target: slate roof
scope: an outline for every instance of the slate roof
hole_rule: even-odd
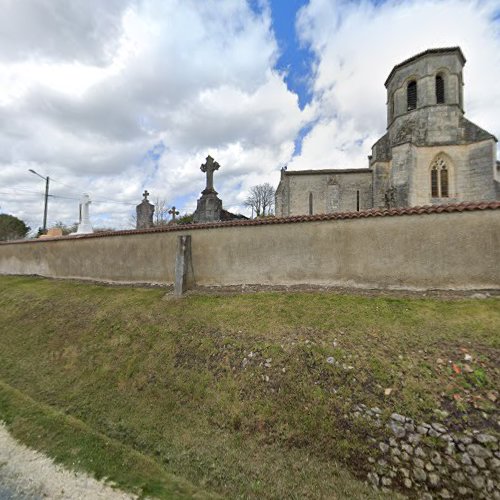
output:
[[[168,232],[190,231],[202,229],[211,229],[228,227],[251,226],[257,226],[279,224],[300,223],[337,220],[370,218],[375,217],[410,216],[445,213],[454,213],[483,210],[500,210],[500,201],[486,201],[482,202],[468,202],[452,204],[419,206],[414,207],[387,209],[374,209],[351,212],[338,212],[326,214],[309,215],[286,217],[270,217],[261,219],[245,220],[233,220],[225,222],[217,222],[180,225],[170,225],[147,229],[131,230],[123,230],[91,234],[29,240],[20,240],[5,242],[0,242],[0,245],[11,244],[38,243],[56,241],[62,241],[104,237]]]

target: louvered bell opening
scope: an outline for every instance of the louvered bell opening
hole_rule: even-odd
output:
[[[413,81],[408,84],[407,89],[407,110],[411,110],[416,109],[417,105],[417,85],[416,81]]]
[[[437,76],[436,77],[436,101],[438,104],[443,103],[445,103],[445,93],[444,82],[443,78],[439,75]]]

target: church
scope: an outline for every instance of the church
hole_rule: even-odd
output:
[[[287,216],[390,208],[489,200],[500,200],[500,163],[496,159],[496,137],[464,118],[463,82],[462,71],[466,61],[460,47],[428,49],[393,67],[385,83],[387,91],[387,131],[372,147],[368,168],[289,171],[283,168],[276,194],[276,216]]]

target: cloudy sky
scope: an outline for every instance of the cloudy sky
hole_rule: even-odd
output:
[[[185,212],[192,212],[205,181],[199,167],[209,153],[222,165],[215,175],[215,186],[228,210],[246,213],[242,204],[251,186],[265,182],[278,184],[280,168],[287,163],[289,169],[366,167],[371,145],[385,132],[385,79],[395,64],[427,48],[460,45],[467,59],[464,71],[466,116],[500,138],[500,0],[7,0],[0,2],[0,212],[19,216],[35,229],[42,225],[44,181],[28,170],[50,177],[49,226],[58,221],[70,224],[78,218],[78,196],[87,191],[92,197],[91,217],[94,226],[122,228],[131,227],[131,218],[144,190]]]

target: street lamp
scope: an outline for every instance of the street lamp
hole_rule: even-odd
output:
[[[44,214],[42,231],[46,234],[47,226],[47,216],[49,189],[49,176],[45,177],[41,175],[32,169],[29,169],[29,173],[30,172],[45,180],[46,181],[45,194]]]

